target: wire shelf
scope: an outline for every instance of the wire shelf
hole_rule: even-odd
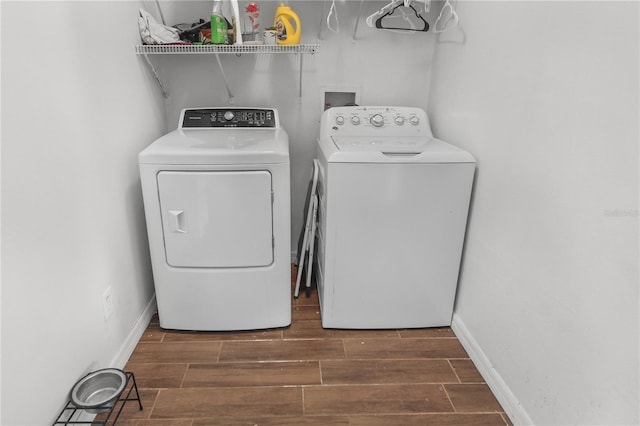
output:
[[[136,54],[142,54],[146,55],[153,54],[177,54],[181,55],[190,54],[268,54],[274,54],[285,53],[289,54],[296,53],[315,54],[319,48],[319,44],[281,45],[215,45],[211,44],[207,45],[199,45],[180,44],[176,45],[135,45]]]

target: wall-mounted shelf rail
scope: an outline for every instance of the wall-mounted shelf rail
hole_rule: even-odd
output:
[[[299,96],[301,99],[302,93],[302,84],[303,56],[306,54],[315,54],[319,49],[319,44],[280,45],[199,45],[178,44],[174,45],[136,45],[135,50],[136,54],[143,55],[165,97],[169,97],[158,74],[149,57],[151,55],[215,55],[222,77],[224,81],[230,98],[234,98],[221,62],[219,56],[221,54],[233,54],[237,55],[248,54],[297,54],[300,56],[299,67]]]
[[[200,45],[179,44],[177,45],[136,45],[135,50],[137,54],[236,54],[281,54],[279,53],[290,54],[300,53],[309,54],[315,54],[319,48],[319,44],[281,45],[204,45]]]

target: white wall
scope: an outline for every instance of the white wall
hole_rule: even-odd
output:
[[[163,105],[141,59],[134,54],[133,46],[139,42],[136,19],[141,2],[2,2],[2,251],[2,425],[51,425],[75,381],[90,369],[109,366],[125,357],[126,343],[153,295],[136,154],[165,130]],[[103,316],[101,295],[110,285],[115,309],[107,323]]]
[[[443,35],[436,47],[429,110],[436,135],[471,151],[478,160],[476,182],[455,316],[457,329],[468,337],[514,421],[544,425],[569,424],[639,424],[638,265],[639,5],[635,2],[460,2],[457,7],[465,37],[459,32]]]
[[[230,100],[214,56],[179,56],[151,57],[169,94],[166,104],[168,126],[175,128],[180,110],[185,107],[202,106],[270,106],[278,108],[282,123],[290,137],[292,193],[292,250],[297,246],[297,240],[303,223],[302,216],[304,200],[311,171],[323,102],[323,89],[356,88],[360,93],[360,105],[408,105],[426,108],[427,104],[430,70],[435,38],[433,33],[397,33],[369,28],[365,23],[365,18],[383,6],[388,1],[365,1],[360,12],[358,1],[336,1],[336,7],[339,24],[339,34],[332,33],[326,26],[326,18],[331,2],[303,0],[286,2],[300,17],[302,24],[302,43],[320,43],[319,53],[304,56],[303,83],[302,97],[298,97],[299,85],[299,58],[294,55],[220,55],[234,98]],[[167,23],[193,22],[210,14],[210,1],[182,1],[178,2],[161,2]],[[271,25],[279,1],[260,1],[262,26]],[[353,37],[356,17],[361,16],[355,41]],[[148,11],[159,17],[156,7]]]
[[[122,360],[153,293],[137,165],[137,152],[168,129],[175,127],[179,109],[190,106],[256,105],[277,107],[291,139],[293,211],[292,237],[295,241],[302,223],[301,211],[315,146],[322,100],[321,86],[359,88],[362,103],[426,106],[433,42],[433,34],[397,34],[368,29],[362,20],[356,41],[351,39],[359,2],[338,2],[340,35],[320,28],[322,1],[289,2],[303,20],[303,43],[321,41],[321,52],[304,58],[304,94],[298,98],[298,59],[294,56],[224,56],[222,60],[236,98],[228,99],[213,56],[154,58],[171,97],[163,99],[142,57],[134,56],[133,45],[138,44],[137,13],[139,6],[158,16],[155,2],[51,2],[1,1],[2,28],[2,303],[1,307],[2,365],[2,425],[49,425],[63,405],[74,382],[89,370],[110,366]],[[162,2],[168,24],[208,17],[210,2]],[[110,285],[116,309],[107,323],[103,318],[101,297]],[[261,1],[265,26],[272,18],[277,2]],[[361,15],[366,16],[387,2],[366,2]]]

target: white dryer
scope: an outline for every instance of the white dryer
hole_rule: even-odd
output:
[[[140,171],[160,326],[169,329],[194,330],[242,330],[281,327],[291,323],[290,238],[290,191],[288,135],[280,125],[277,110],[249,108],[199,108],[182,110],[177,129],[158,139],[139,154]]]
[[[350,328],[359,329],[432,327],[450,325],[451,321],[475,166],[475,159],[468,153],[433,137],[426,113],[422,109],[405,107],[340,107],[328,109],[322,116],[317,155],[320,167],[317,191],[319,199],[316,279],[320,300],[322,323],[325,328]]]

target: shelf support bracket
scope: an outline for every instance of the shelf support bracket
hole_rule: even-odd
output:
[[[159,76],[156,70],[151,61],[146,53],[143,54],[145,60],[153,75],[156,82],[161,90],[162,94],[165,99],[169,97],[169,96],[163,85]]]
[[[218,53],[216,51],[215,55],[219,69],[227,90],[228,96],[230,100],[234,97],[229,84],[221,61]]]
[[[303,72],[303,61],[304,55],[301,53],[299,54],[300,58],[299,81],[299,100],[303,99],[302,98],[302,92]]]
[[[365,0],[360,0],[359,10],[356,18],[353,33],[352,38],[355,42],[357,33],[360,20],[360,16],[362,15],[362,9],[364,1]]]
[[[299,98],[302,99],[302,87],[303,81],[304,59],[304,54],[316,54],[319,45],[315,44],[308,45],[287,46],[273,45],[240,46],[224,45],[138,45],[135,50],[137,54],[142,54],[164,97],[168,99],[169,95],[163,85],[160,77],[148,55],[161,54],[165,55],[178,54],[213,54],[215,56],[220,73],[226,87],[229,100],[233,101],[234,95],[226,75],[220,56],[221,54],[234,53],[238,56],[243,53],[269,53],[273,54],[278,53],[299,54],[299,85],[298,90]]]

